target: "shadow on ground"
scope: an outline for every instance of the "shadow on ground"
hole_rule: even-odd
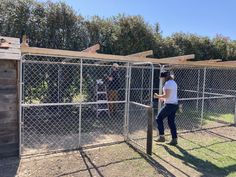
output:
[[[0,159],[0,176],[5,177],[15,177],[17,173],[18,169],[20,165],[20,159],[17,157],[10,157],[8,158],[4,158]]]

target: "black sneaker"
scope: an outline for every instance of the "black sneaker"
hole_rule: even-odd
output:
[[[177,139],[178,138],[175,138],[171,140],[168,144],[174,146],[176,146],[178,144]]]
[[[165,142],[165,137],[161,136],[155,141],[158,142]]]

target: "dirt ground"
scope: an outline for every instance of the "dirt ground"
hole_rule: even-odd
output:
[[[184,133],[179,135],[179,147],[172,147],[165,144],[158,144],[153,141],[153,154],[151,158],[147,158],[139,151],[125,143],[124,143],[80,151],[75,151],[46,155],[26,157],[21,159],[15,158],[0,159],[0,177],[11,177],[15,176],[20,177],[74,177],[117,177],[131,177],[135,176],[140,177],[169,176],[227,176],[230,172],[223,171],[211,163],[194,157],[191,153],[194,149],[194,153],[203,148],[207,148],[209,150],[212,145],[226,143],[236,143],[236,127],[232,126],[226,126],[224,127],[212,128],[202,131],[198,131],[194,133]],[[222,154],[214,155],[213,159],[221,158],[221,155],[225,155],[222,149]],[[204,152],[203,156],[207,155],[209,151]],[[210,168],[217,169],[213,173]],[[235,170],[235,166],[228,170]],[[183,154],[183,157],[178,154]],[[233,158],[233,156],[228,158]],[[236,166],[236,161],[234,165]]]
[[[17,159],[9,159],[8,161],[2,162],[1,169],[1,173],[4,177],[13,176],[15,172],[15,175],[21,177],[31,176],[34,177],[63,177],[72,176],[87,177],[91,176],[96,177],[105,176],[109,177],[112,176],[116,177],[121,176],[125,177],[134,176],[145,176],[149,177],[156,176],[162,176],[159,172],[152,167],[148,161],[143,158],[140,154],[123,142],[122,144],[113,145],[101,148],[91,150],[83,151],[76,151],[65,153],[59,153],[50,155],[34,157],[26,158],[20,160],[18,165],[16,161],[14,166],[10,167]],[[8,169],[4,169],[8,166]]]

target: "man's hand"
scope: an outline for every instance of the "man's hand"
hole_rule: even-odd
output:
[[[156,93],[154,93],[154,98],[159,99],[160,97],[161,96]]]

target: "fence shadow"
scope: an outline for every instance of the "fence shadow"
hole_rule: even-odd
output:
[[[135,158],[137,157],[123,159],[121,160],[115,160],[102,165],[96,165],[91,157],[89,157],[88,153],[86,151],[82,150],[80,150],[80,154],[82,158],[84,165],[85,163],[86,168],[80,170],[72,171],[71,172],[62,174],[57,177],[60,177],[74,175],[79,175],[79,173],[84,172],[88,172],[88,176],[93,177],[94,175],[94,170],[98,175],[100,177],[104,177],[104,175],[101,169],[103,169],[110,166],[111,165],[115,165],[120,163],[124,163],[128,161],[131,161],[141,159],[141,157]]]
[[[157,162],[153,157],[149,156],[148,156],[142,151],[138,149],[131,144],[127,142],[127,145],[131,148],[137,153],[144,159],[147,161],[145,162],[147,162],[157,170],[158,172],[159,173],[165,177],[175,177],[175,175],[173,174],[166,168]]]

